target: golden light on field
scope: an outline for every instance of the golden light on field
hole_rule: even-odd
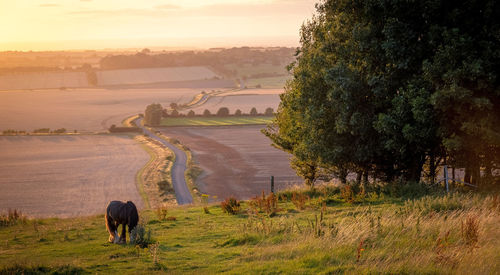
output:
[[[159,46],[182,47],[208,47],[250,45],[298,45],[298,31],[302,23],[313,14],[315,0],[185,0],[181,1],[161,0],[138,1],[134,0],[18,0],[14,1],[0,1],[0,50],[51,50],[97,48]]]

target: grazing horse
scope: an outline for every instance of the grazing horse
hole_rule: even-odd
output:
[[[134,203],[130,201],[125,202],[119,201],[111,201],[107,207],[105,217],[106,227],[110,235],[109,242],[118,243],[126,243],[126,231],[125,227],[128,226],[128,230],[130,235],[130,242],[134,242],[134,236],[130,233],[136,226],[138,222],[139,218],[138,214],[137,209]],[[117,230],[119,225],[122,225],[122,232],[119,236]]]

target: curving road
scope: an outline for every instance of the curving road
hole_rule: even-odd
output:
[[[173,151],[175,155],[175,161],[172,167],[171,173],[172,183],[175,193],[178,205],[187,204],[191,204],[193,200],[186,183],[184,174],[186,169],[187,157],[185,153],[174,145],[159,137],[155,134],[143,126],[142,123],[143,118],[139,118],[134,121],[136,125],[142,129],[149,137],[161,143]]]

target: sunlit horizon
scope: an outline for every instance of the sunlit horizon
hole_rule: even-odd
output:
[[[192,0],[179,2],[167,0],[151,0],[146,2],[110,0],[106,1],[88,0],[55,0],[39,1],[20,0],[13,2],[0,2],[0,51],[41,51],[136,48],[175,48],[204,49],[216,47],[251,46],[299,46],[299,30],[302,24],[313,15],[315,0],[294,0],[290,1],[280,0]]]

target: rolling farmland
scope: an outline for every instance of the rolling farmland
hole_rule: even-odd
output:
[[[58,89],[62,87],[72,88],[73,87],[86,87],[90,86],[87,80],[86,74],[82,72],[43,72],[39,73],[18,73],[14,74],[0,75],[0,90],[11,90],[34,89]]]
[[[90,135],[88,136],[20,136],[0,137],[0,190],[0,211],[5,212],[8,208],[17,209],[30,216],[42,217],[51,216],[61,217],[78,216],[86,216],[102,213],[110,200],[133,200],[140,209],[144,206],[135,184],[135,174],[149,160],[149,155],[133,140],[124,136],[104,136]]]
[[[244,94],[240,95],[234,94],[232,95],[225,95],[210,97],[205,104],[199,106],[192,109],[196,114],[202,114],[205,109],[208,109],[212,114],[216,113],[219,108],[224,107],[229,108],[231,114],[235,112],[238,108],[244,113],[249,113],[252,108],[255,107],[259,113],[264,113],[266,108],[270,107],[276,110],[278,106],[280,101],[279,94],[254,94],[246,95]]]
[[[114,90],[98,89],[77,89],[64,91],[57,90],[35,91],[6,91],[0,92],[0,130],[12,129],[28,131],[39,128],[65,128],[72,132],[75,128],[79,131],[100,131],[105,130],[113,124],[119,125],[125,117],[144,112],[145,107],[153,102],[157,102],[165,105],[174,102],[186,102],[201,91],[197,89],[149,89],[145,90],[137,89]]]
[[[179,140],[193,151],[194,157],[205,173],[198,179],[197,183],[201,191],[222,199],[232,195],[242,198],[249,198],[260,194],[262,190],[269,192],[270,186],[270,176],[274,174],[276,182],[276,189],[281,189],[287,186],[301,182],[289,165],[289,155],[284,152],[270,146],[270,141],[260,131],[264,126],[232,126],[210,127],[182,127],[164,128],[160,131],[167,136],[175,138]]]

